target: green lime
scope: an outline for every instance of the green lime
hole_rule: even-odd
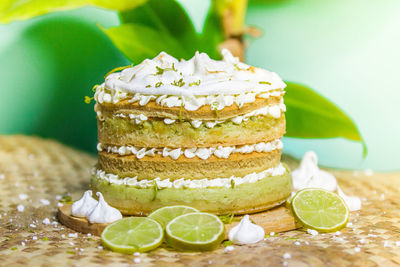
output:
[[[179,205],[175,205],[177,206],[168,206],[160,208],[151,213],[148,217],[153,219],[159,223],[164,229],[168,223],[173,219],[181,215],[189,213],[198,212],[198,210],[194,208],[187,206]]]
[[[304,226],[322,232],[331,232],[339,230],[345,226],[349,218],[349,210],[344,200],[338,194],[326,190],[314,188],[308,188],[299,191],[292,199],[291,204],[292,209],[295,216]]]
[[[217,216],[207,213],[197,212],[195,213],[190,213],[179,216],[170,221],[166,227],[166,239],[168,244],[176,249],[189,251],[205,251],[217,249],[225,237],[225,227],[222,221]]]
[[[122,253],[131,254],[135,252],[143,252],[151,250],[159,246],[163,240],[163,229],[160,224],[152,219],[144,217],[129,217],[117,221],[107,226],[102,233],[101,238],[103,245],[113,251]]]

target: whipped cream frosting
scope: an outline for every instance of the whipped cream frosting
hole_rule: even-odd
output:
[[[336,178],[328,172],[321,170],[318,166],[318,158],[315,152],[311,151],[306,152],[301,161],[299,168],[292,172],[293,186],[296,191],[306,188],[321,188],[333,192],[337,191],[339,195],[343,198],[349,208],[350,212],[351,211],[361,210],[361,200],[357,197],[350,197],[345,195],[338,185]]]
[[[238,58],[234,56],[225,48],[222,52],[224,58],[220,61],[210,59],[207,54],[197,52],[192,59],[179,61],[175,58],[163,52],[153,59],[147,59],[135,66],[127,68],[120,72],[110,74],[106,77],[105,82],[96,88],[95,99],[100,103],[116,103],[122,99],[130,98],[130,102],[137,102],[141,105],[145,105],[151,100],[155,100],[159,104],[170,107],[175,106],[181,106],[189,110],[195,110],[204,105],[210,105],[215,109],[219,110],[234,103],[241,104],[255,102],[255,97],[269,97],[268,93],[278,90],[279,95],[286,86],[280,77],[275,73],[240,62]]]
[[[88,190],[83,194],[82,198],[72,204],[71,210],[71,214],[74,216],[79,217],[87,217],[98,203],[98,201],[92,197],[92,190]]]
[[[108,205],[106,201],[104,200],[103,196],[99,191],[95,194],[98,196],[99,200],[97,204],[90,213],[87,217],[90,223],[109,223],[122,219],[122,215],[119,210]]]
[[[98,178],[103,179],[112,184],[123,185],[139,188],[154,188],[156,185],[158,189],[171,188],[203,188],[224,187],[229,188],[233,186],[236,186],[247,183],[254,183],[267,177],[283,175],[287,170],[281,163],[277,167],[271,168],[258,173],[254,172],[243,177],[232,176],[228,178],[203,179],[199,180],[184,179],[184,178],[172,181],[169,179],[164,179],[162,180],[158,177],[152,180],[138,180],[137,177],[131,178],[129,177],[121,178],[117,175],[108,173],[100,169],[93,169],[92,174],[97,176]]]
[[[198,147],[182,149],[180,148],[175,149],[164,147],[166,148],[143,148],[132,146],[108,146],[98,143],[97,148],[98,151],[106,151],[109,153],[113,153],[121,155],[134,155],[139,159],[145,156],[149,156],[153,157],[157,154],[166,157],[170,157],[175,160],[182,156],[189,158],[197,157],[201,159],[205,160],[213,155],[219,158],[228,158],[233,153],[237,153],[246,154],[254,152],[262,152],[267,153],[278,149],[279,150],[283,148],[283,143],[279,138],[270,142],[262,142],[250,145],[236,146],[231,146],[225,147],[221,146],[208,148],[196,148]]]
[[[245,215],[241,220],[239,224],[232,228],[229,232],[228,237],[229,235],[229,240],[234,244],[240,245],[256,243],[262,240],[263,240],[264,236],[265,236],[265,232],[263,228],[251,222],[250,219],[249,215]]]

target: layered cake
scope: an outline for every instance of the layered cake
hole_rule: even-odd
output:
[[[146,59],[141,63],[107,75],[104,83],[96,87],[95,95],[98,124],[98,163],[93,172],[91,187],[94,192],[100,191],[108,203],[126,215],[146,215],[159,207],[173,205],[188,205],[202,211],[218,214],[242,214],[262,211],[280,204],[290,195],[292,187],[291,177],[287,168],[280,162],[282,146],[281,138],[285,132],[285,122],[283,97],[285,85],[277,74],[242,63],[227,50],[222,50],[222,61],[211,60],[205,53],[197,53],[189,60],[179,60],[165,53],[161,53],[153,59]]]

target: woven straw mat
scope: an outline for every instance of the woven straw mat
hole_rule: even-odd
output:
[[[216,251],[204,253],[179,253],[165,246],[148,253],[137,255],[126,255],[115,253],[102,249],[100,238],[73,232],[56,222],[57,205],[61,196],[70,195],[74,200],[79,198],[88,187],[89,179],[89,171],[96,161],[95,157],[65,146],[54,141],[24,136],[0,136],[0,253],[1,257],[0,266],[48,266],[101,266],[108,264],[115,266],[207,266],[346,266],[400,266],[400,173],[374,174],[370,172],[336,171],[330,170],[338,179],[343,190],[350,195],[357,195],[363,199],[362,211],[352,213],[348,227],[337,233],[321,234],[314,236],[302,230],[298,230],[275,234],[256,244],[243,246],[234,246],[234,251],[228,251],[223,245]],[[290,158],[283,159],[293,168],[298,164]]]

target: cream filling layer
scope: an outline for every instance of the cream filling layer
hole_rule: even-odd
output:
[[[281,117],[282,112],[286,112],[286,107],[282,99],[281,103],[277,105],[269,106],[264,107],[243,115],[233,117],[228,119],[222,120],[190,120],[191,125],[195,128],[199,128],[203,123],[208,128],[212,128],[224,122],[231,121],[236,124],[240,124],[243,122],[248,121],[251,117],[256,116],[270,116],[277,119]],[[149,119],[143,114],[136,115],[134,114],[129,114],[117,113],[112,116],[123,118],[129,118],[133,123],[137,124],[141,124]],[[177,120],[166,118],[162,121],[167,125],[175,123]],[[104,119],[100,111],[98,111],[98,118],[103,121]]]
[[[98,103],[113,103],[115,104],[124,99],[129,99],[130,103],[138,102],[140,106],[144,106],[154,99],[158,105],[169,107],[182,107],[190,111],[194,111],[205,105],[210,105],[213,110],[221,110],[226,107],[236,104],[240,107],[247,103],[254,103],[257,97],[266,99],[272,96],[282,96],[285,91],[278,90],[267,92],[248,92],[232,95],[221,94],[209,95],[168,95],[166,94],[162,95],[144,94],[140,93],[130,94],[124,91],[118,89],[110,91],[111,90],[106,89],[104,83],[96,88],[95,99]]]
[[[143,148],[132,146],[108,146],[98,142],[97,149],[99,151],[104,151],[121,155],[135,155],[139,160],[145,156],[153,157],[157,154],[166,157],[170,157],[175,160],[183,155],[187,158],[192,158],[197,157],[204,160],[208,159],[213,155],[219,158],[223,158],[227,159],[231,154],[235,153],[248,154],[254,152],[270,152],[278,149],[279,150],[283,148],[283,143],[279,138],[270,142],[264,142],[248,145],[222,147],[224,146],[205,148],[196,148],[198,147],[184,149],[180,148],[175,149],[167,148]]]
[[[164,179],[162,180],[158,177],[152,180],[137,180],[137,177],[131,178],[129,177],[121,178],[117,175],[106,173],[105,171],[98,169],[93,169],[92,174],[97,176],[97,178],[105,180],[111,184],[122,185],[145,189],[148,188],[155,188],[156,185],[158,189],[171,188],[179,189],[182,188],[213,188],[217,187],[225,188],[229,188],[243,184],[250,183],[254,183],[267,177],[278,176],[282,175],[286,172],[286,168],[280,163],[277,167],[271,168],[258,173],[254,172],[243,177],[232,176],[228,178],[203,179],[199,180],[184,179],[184,178],[172,181],[169,179]]]

